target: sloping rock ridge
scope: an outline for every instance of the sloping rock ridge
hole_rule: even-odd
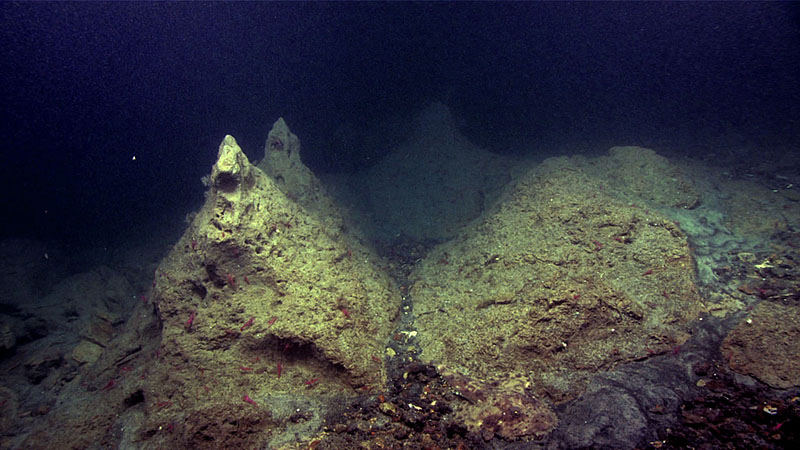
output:
[[[696,289],[692,257],[685,235],[666,217],[612,197],[601,188],[601,180],[581,169],[582,158],[552,158],[520,178],[493,209],[464,229],[455,239],[436,248],[413,269],[411,289],[422,360],[447,365],[451,370],[483,382],[522,377],[532,382],[530,390],[548,401],[561,402],[578,397],[590,375],[624,362],[671,351],[688,339],[685,325],[698,318],[705,308]]]

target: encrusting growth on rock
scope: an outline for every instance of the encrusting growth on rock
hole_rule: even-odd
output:
[[[160,370],[147,380],[155,397],[170,397],[188,411],[216,409],[218,415],[241,403],[242,395],[268,412],[272,402],[263,400],[280,392],[301,396],[353,395],[365,388],[379,388],[386,382],[383,361],[370,356],[381,353],[400,306],[400,296],[392,280],[374,266],[378,258],[342,229],[342,215],[325,195],[319,183],[305,166],[297,166],[299,142],[280,119],[272,130],[262,165],[278,179],[264,173],[262,169],[251,164],[232,136],[224,137],[209,179],[209,191],[205,203],[180,240],[158,268],[154,297],[163,325]],[[325,199],[307,207],[298,200]],[[189,328],[185,323],[190,314],[193,318]],[[248,393],[231,396],[231,390]],[[270,434],[268,426],[260,432]]]

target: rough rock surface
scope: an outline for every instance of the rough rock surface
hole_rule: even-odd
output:
[[[332,221],[329,225],[333,227],[340,227],[341,217],[330,197],[326,195],[324,187],[314,175],[302,162],[300,156],[301,146],[299,138],[291,132],[283,119],[279,118],[274,124],[268,135],[267,141],[265,145],[265,157],[256,165],[273,181],[275,186],[291,200],[303,207],[306,213],[314,214],[317,221]]]
[[[739,235],[746,236],[751,239],[760,238],[766,238],[776,232],[785,231],[792,228],[788,224],[800,222],[800,208],[792,207],[792,202],[774,190],[749,180],[726,180],[721,188],[724,192],[728,193],[723,204],[726,226]]]
[[[679,166],[672,164],[669,160],[650,149],[632,146],[611,147],[608,155],[590,161],[582,166],[588,174],[602,180],[603,188],[616,197],[633,201],[643,202],[652,207],[674,207],[692,209],[700,205],[700,195],[696,189],[692,180]]]
[[[684,234],[674,223],[664,217],[613,198],[600,188],[601,182],[581,170],[581,161],[554,157],[520,179],[501,200],[499,206],[465,228],[457,238],[434,249],[413,271],[411,292],[423,361],[439,362],[470,377],[490,380],[520,375],[533,381],[533,392],[558,402],[579,396],[589,375],[620,363],[670,351],[688,338],[684,325],[697,318],[704,307],[695,287],[692,257]]]
[[[482,381],[468,377],[441,366],[438,369],[443,379],[456,395],[465,401],[453,403],[455,419],[461,423],[470,431],[481,434],[487,440],[496,435],[508,440],[541,438],[557,424],[556,416],[545,403],[538,399],[529,392],[532,383],[524,377],[512,377],[505,379],[490,381]]]
[[[107,266],[98,266],[92,270],[72,275],[55,284],[45,295],[31,297],[10,314],[24,321],[24,332],[17,335],[17,349],[6,359],[0,398],[8,432],[0,442],[2,448],[97,448],[111,442],[102,442],[109,426],[130,404],[125,402],[127,396],[134,391],[143,367],[134,366],[133,357],[121,358],[119,352],[126,348],[118,344],[127,339],[136,339],[138,350],[142,341],[154,342],[155,334],[144,336],[138,334],[130,315],[137,306],[140,312],[144,305],[133,300],[135,291],[127,278]],[[55,260],[58,253],[54,251],[49,254]],[[15,394],[10,397],[4,395],[12,390]],[[34,274],[38,269],[34,266],[29,268]]]
[[[23,325],[20,319],[5,315],[0,315],[0,354],[2,354],[13,349],[16,345],[19,338],[23,331]]]
[[[758,304],[747,317],[731,330],[721,346],[721,353],[727,358],[732,369],[739,373],[752,376],[773,387],[783,389],[800,387],[800,326],[800,314],[796,305],[784,305],[774,302],[765,301]]]
[[[159,434],[165,439],[178,439],[185,444],[202,442],[208,427],[190,419],[215,416],[215,423],[241,423],[243,408],[250,408],[254,436],[246,442],[226,433],[217,444],[251,446],[256,442],[265,443],[278,425],[271,419],[279,405],[267,400],[277,393],[327,399],[381,386],[385,380],[382,358],[383,347],[401,302],[393,281],[376,269],[377,258],[342,230],[340,213],[317,199],[324,194],[309,172],[296,173],[298,141],[279,120],[271,132],[264,163],[281,180],[275,181],[249,162],[232,136],[225,136],[210,177],[207,202],[156,272],[154,296],[163,325],[159,370],[148,376],[148,426],[154,433],[163,422],[160,411],[173,418],[177,407],[186,417],[179,436]]]

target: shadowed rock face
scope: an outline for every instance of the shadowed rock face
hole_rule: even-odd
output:
[[[496,198],[497,193],[509,180],[511,161],[476,146],[462,134],[449,108],[441,103],[433,103],[426,108],[411,122],[408,140],[391,149],[379,162],[358,176],[354,184],[360,198],[380,231],[376,237],[403,235],[419,240],[434,239],[448,239],[454,237],[463,226],[480,215],[487,204]]]

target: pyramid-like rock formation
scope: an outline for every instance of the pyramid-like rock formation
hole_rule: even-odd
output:
[[[376,256],[343,230],[343,219],[311,172],[299,162],[299,142],[281,118],[272,129],[261,169],[251,164],[232,136],[225,136],[208,180],[207,200],[181,238],[155,272],[153,296],[163,328],[157,365],[148,376],[148,395],[144,396],[149,412],[149,424],[154,430],[161,426],[159,414],[173,418],[178,404],[185,417],[180,445],[192,445],[202,442],[209,416],[216,423],[241,420],[244,406],[258,412],[248,417],[261,434],[248,441],[216,429],[216,443],[247,446],[261,441],[279,425],[275,421],[288,398],[319,401],[381,387],[385,381],[383,349],[400,305],[400,296],[391,278],[376,269]]]

